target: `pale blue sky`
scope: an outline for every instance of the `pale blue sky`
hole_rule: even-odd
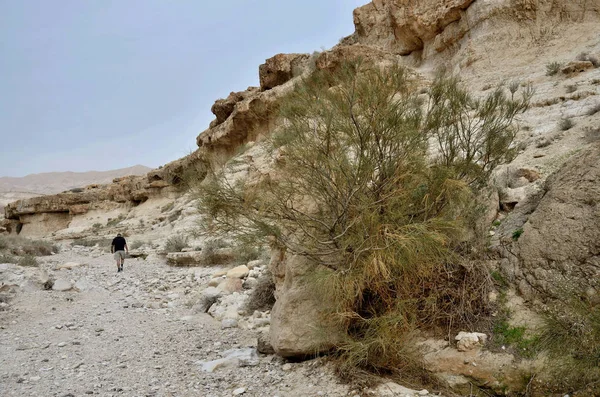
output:
[[[105,170],[140,164],[155,167],[178,158],[195,149],[195,138],[213,119],[210,108],[215,100],[258,83],[258,66],[267,58],[279,52],[310,52],[335,45],[340,38],[353,32],[352,10],[369,0],[313,0],[297,1],[267,0],[238,0],[220,1],[186,0],[0,0],[0,176],[21,176],[38,172]]]

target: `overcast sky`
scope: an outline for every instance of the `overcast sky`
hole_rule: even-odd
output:
[[[23,176],[33,172],[107,170],[139,164],[155,167],[181,157],[195,149],[195,138],[213,119],[210,108],[216,99],[258,84],[258,67],[266,58],[281,52],[310,52],[335,45],[340,38],[353,33],[352,10],[369,0],[306,0],[302,1],[254,0],[207,1],[203,0],[0,0],[0,176]]]

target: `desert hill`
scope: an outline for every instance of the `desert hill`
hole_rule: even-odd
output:
[[[112,182],[116,178],[131,175],[144,175],[152,169],[142,165],[136,165],[134,166],[120,169],[104,171],[70,172],[53,172],[32,174],[22,177],[0,177],[0,193],[19,192],[40,195],[54,194],[74,188],[83,187],[90,184],[103,184]]]
[[[134,166],[120,169],[104,171],[72,172],[55,172],[32,174],[22,177],[0,177],[0,213],[3,213],[3,209],[5,205],[11,202],[43,195],[47,195],[59,193],[68,190],[94,184],[104,184],[112,182],[116,178],[131,175],[144,175],[152,169],[142,165],[136,165]]]

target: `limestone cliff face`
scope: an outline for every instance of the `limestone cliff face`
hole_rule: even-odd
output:
[[[464,15],[464,11],[472,4],[474,0],[376,0],[354,11],[354,22],[356,29],[357,42],[369,45],[402,55],[407,55],[415,51],[421,51],[450,25],[459,22]],[[455,40],[461,39],[460,35],[454,35]]]

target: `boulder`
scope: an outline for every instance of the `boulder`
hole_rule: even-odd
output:
[[[223,292],[227,294],[231,294],[235,292],[239,292],[243,290],[243,283],[241,279],[235,278],[230,278],[228,277],[220,283],[216,288]]]
[[[315,288],[314,283],[307,283],[305,278],[315,273],[316,265],[304,257],[280,253],[276,253],[269,265],[276,281],[276,302],[271,313],[270,343],[277,354],[284,357],[303,357],[330,350],[342,339],[342,331],[331,321],[333,309],[328,302],[321,300]]]
[[[230,278],[235,278],[242,279],[248,276],[249,272],[249,268],[245,265],[241,265],[234,268],[230,270],[226,273],[226,276]]]
[[[547,178],[545,189],[545,193],[523,227],[522,233],[515,243],[519,264],[517,275],[523,283],[529,284],[530,288],[520,288],[524,292],[559,293],[561,289],[573,287],[579,289],[582,293],[589,289],[600,290],[600,160],[600,145],[592,145],[572,157],[555,173]]]

